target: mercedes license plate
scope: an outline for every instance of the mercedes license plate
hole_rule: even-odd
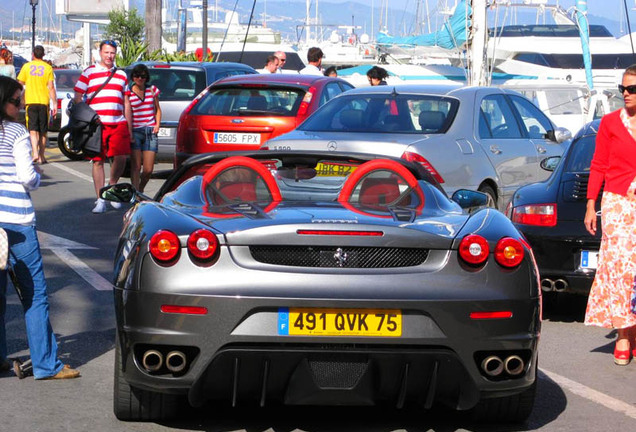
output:
[[[172,129],[170,128],[159,128],[157,135],[159,137],[170,137]]]
[[[217,144],[245,144],[260,145],[261,141],[261,135],[257,133],[229,133],[215,132],[214,135],[213,142]]]
[[[280,308],[278,314],[278,335],[310,336],[367,336],[398,337],[402,336],[402,316],[400,310],[378,309],[333,309],[311,308]]]
[[[596,269],[598,262],[598,251],[594,251],[582,250],[581,253],[580,267],[583,269]]]

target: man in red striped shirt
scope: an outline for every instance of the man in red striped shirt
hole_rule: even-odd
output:
[[[92,159],[92,175],[97,198],[92,213],[102,213],[106,211],[106,202],[99,197],[99,191],[104,185],[105,181],[104,160],[112,157],[112,164],[110,168],[109,184],[116,184],[124,170],[127,157],[130,153],[130,136],[126,119],[124,115],[124,96],[128,78],[123,70],[117,70],[109,81],[99,92],[95,94],[112,73],[118,45],[113,41],[102,41],[100,45],[99,53],[101,61],[85,69],[77,81],[75,88],[75,103],[81,102],[83,98],[90,101],[90,106],[97,112],[103,125],[102,136],[102,153]],[[110,202],[114,208],[121,208],[121,203]]]

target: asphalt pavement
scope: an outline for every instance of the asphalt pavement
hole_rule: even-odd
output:
[[[112,293],[110,289],[114,253],[125,209],[93,215],[91,211],[95,199],[89,162],[67,160],[53,145],[46,149],[49,164],[43,165],[44,175],[41,188],[32,193],[49,289],[51,321],[58,340],[60,354],[63,360],[82,372],[81,379],[61,381],[36,381],[31,377],[20,380],[11,372],[0,374],[0,431],[7,431],[238,431],[377,432],[400,431],[602,431],[606,430],[633,431],[636,427],[636,362],[621,368],[612,363],[614,331],[583,326],[585,298],[564,296],[547,298],[540,345],[538,390],[534,412],[525,426],[473,424],[465,415],[444,409],[395,411],[361,407],[350,408],[278,407],[228,409],[209,406],[200,409],[184,410],[182,420],[164,423],[126,423],[118,421],[112,413],[112,402],[115,323]],[[21,306],[13,288],[9,285],[6,323],[9,357],[28,358],[28,352]],[[146,191],[151,194],[159,188],[162,180],[152,178]],[[155,171],[170,170],[170,164],[157,164]]]

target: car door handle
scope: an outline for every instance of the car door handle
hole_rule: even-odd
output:
[[[500,154],[501,152],[501,150],[495,145],[491,145],[489,149],[494,154]]]
[[[545,151],[547,151],[545,147],[541,146],[537,146],[538,153],[542,154],[547,152]]]

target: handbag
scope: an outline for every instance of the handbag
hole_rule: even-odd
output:
[[[118,69],[114,68],[107,79],[97,90],[89,100],[73,104],[69,111],[69,121],[68,126],[71,139],[71,145],[76,152],[80,150],[88,157],[94,157],[100,155],[102,148],[102,124],[99,116],[94,109],[89,105],[99,92],[106,86]]]

